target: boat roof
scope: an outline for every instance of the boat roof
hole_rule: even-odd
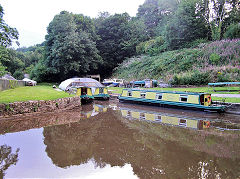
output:
[[[154,90],[143,89],[139,89],[138,89],[127,88],[122,90],[126,90],[136,91],[147,92],[151,92],[166,93],[180,94],[191,95],[199,95],[208,94],[210,93],[205,93],[201,92],[197,93],[198,92],[189,92],[175,91],[168,91]]]
[[[219,82],[217,83],[208,83],[209,86],[213,86],[224,85],[240,85],[240,82]]]
[[[65,91],[67,88],[72,87],[90,87],[88,88],[93,87],[104,87],[101,83],[94,79],[90,78],[71,78],[69,79],[68,79],[62,82],[59,86],[59,88]]]

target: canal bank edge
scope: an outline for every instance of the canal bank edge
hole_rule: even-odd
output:
[[[80,97],[76,96],[78,97],[72,97],[62,98],[54,100],[49,100],[43,101],[45,100],[32,101],[20,102],[16,102],[5,104],[0,104],[0,117],[2,117],[14,115],[27,113],[42,112],[52,112],[56,110],[71,108],[79,106],[81,106],[81,101]]]

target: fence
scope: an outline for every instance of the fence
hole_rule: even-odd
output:
[[[21,86],[25,86],[25,81],[17,80],[10,80],[0,79],[0,91],[1,91],[14,88]]]

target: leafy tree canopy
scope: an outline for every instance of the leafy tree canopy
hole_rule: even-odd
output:
[[[101,63],[101,58],[98,54],[98,51],[95,43],[92,39],[96,36],[94,32],[94,28],[89,18],[81,15],[74,15],[66,11],[62,11],[58,16],[57,14],[49,25],[47,29],[48,34],[46,37],[46,53],[47,57],[46,64],[48,74],[54,77],[53,80],[62,80],[74,76],[80,76],[85,74],[91,70],[96,68],[99,63]]]
[[[170,49],[177,49],[182,46],[186,45],[188,43],[198,39],[207,38],[206,34],[208,34],[208,26],[204,18],[201,13],[197,10],[197,6],[198,0],[188,1],[190,0],[182,0],[172,22],[169,23],[167,29],[166,40]]]
[[[12,42],[12,40],[16,40],[18,39],[18,35],[19,35],[17,30],[15,29],[17,28],[13,28],[9,26],[4,22],[3,18],[4,12],[2,7],[0,4],[0,45],[6,47],[11,46]]]
[[[168,18],[172,16],[176,10],[178,6],[179,2],[178,0],[167,0],[169,1],[163,0],[146,0],[143,5],[140,5],[138,9],[137,17],[143,20],[147,28],[148,34],[152,37],[156,36],[157,32],[157,27],[160,26],[164,26]]]
[[[136,45],[139,43],[148,39],[145,26],[143,22],[134,18],[132,18],[126,13],[121,14],[117,14],[105,17],[99,17],[98,22],[96,26],[97,32],[100,38],[97,42],[97,47],[100,52],[100,54],[104,61],[104,65],[105,66],[101,67],[107,70],[104,70],[109,72],[104,74],[106,75],[111,74],[113,68],[114,68],[126,58],[136,54]]]

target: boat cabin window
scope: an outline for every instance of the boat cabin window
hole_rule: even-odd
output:
[[[105,88],[99,88],[99,93],[103,93],[104,89]]]
[[[156,98],[157,100],[161,100],[162,98],[162,94],[156,94]]]
[[[132,96],[132,92],[130,91],[128,91],[127,96]]]
[[[140,113],[140,119],[145,120],[145,113]]]
[[[161,122],[161,115],[156,115],[155,120],[159,122]]]
[[[141,92],[140,96],[142,97],[140,98],[145,98],[146,94],[145,92]]]
[[[87,93],[87,88],[81,88],[81,93],[82,95],[86,95]]]
[[[132,112],[128,111],[126,117],[131,117],[131,113]]]
[[[184,119],[180,119],[179,124],[179,126],[186,126],[186,120]]]
[[[180,101],[183,102],[187,102],[188,96],[186,95],[180,95]]]

